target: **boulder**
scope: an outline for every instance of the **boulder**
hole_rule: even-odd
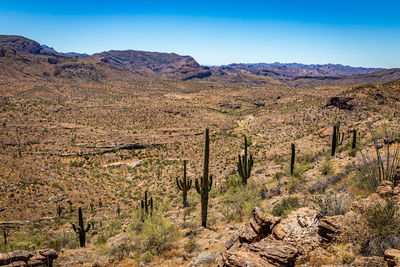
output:
[[[384,252],[384,259],[389,267],[400,266],[400,250],[394,249],[389,249]]]

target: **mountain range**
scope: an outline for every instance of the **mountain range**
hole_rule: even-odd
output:
[[[90,55],[82,53],[60,53],[53,48],[21,36],[5,35],[0,35],[0,76],[9,78],[22,79],[38,77],[50,79],[65,78],[101,81],[123,79],[177,79],[182,80],[201,79],[205,81],[219,81],[229,83],[243,83],[264,85],[271,84],[284,84],[294,86],[313,86],[325,84],[344,84],[370,82],[385,82],[400,78],[400,69],[369,68],[345,66],[337,64],[315,64],[309,65],[297,63],[266,63],[244,64],[244,63],[210,67],[200,65],[192,56],[184,56],[173,53],[165,53],[128,50],[111,50]]]

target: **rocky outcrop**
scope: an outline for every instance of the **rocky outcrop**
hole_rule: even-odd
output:
[[[236,249],[232,249],[224,252],[222,256],[223,260],[223,266],[233,266],[248,267],[246,266],[258,267],[267,266],[265,267],[274,266],[293,266],[299,252],[294,246],[284,243],[286,242],[275,240],[274,241],[268,240],[263,240],[249,245],[244,245]]]
[[[318,224],[318,233],[322,238],[323,240],[327,242],[331,242],[337,235],[339,235],[342,229],[342,225],[344,217],[343,215],[337,215],[335,216],[327,216],[321,219]]]
[[[26,251],[21,250],[8,253],[4,253],[0,254],[0,266],[14,266],[12,267],[21,266],[53,266],[53,262],[58,256],[54,249],[41,249],[43,250],[38,250],[36,254]]]
[[[400,250],[394,249],[387,249],[384,254],[384,258],[386,262],[389,267],[400,266]]]
[[[3,46],[2,48],[1,46],[0,53],[0,57],[8,57],[15,56],[17,54],[15,49],[9,46]]]
[[[336,107],[340,109],[347,110],[353,110],[354,108],[354,106],[348,102],[354,99],[350,97],[333,97],[329,99],[328,102],[325,107],[329,107],[332,106]]]
[[[302,208],[295,211],[283,219],[264,213],[259,209],[255,208],[252,213],[251,219],[227,244],[227,249],[222,255],[222,266],[293,266],[300,255],[307,253],[312,250],[320,244],[320,238],[317,233],[317,211],[306,208]]]

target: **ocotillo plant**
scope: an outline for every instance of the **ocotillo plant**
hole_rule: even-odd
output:
[[[183,180],[179,180],[177,176],[176,181],[178,188],[178,189],[182,191],[183,199],[183,205],[184,207],[188,207],[187,196],[187,192],[191,189],[192,181],[191,179],[187,180],[187,175],[186,170],[187,162],[188,161],[184,160],[184,171]]]
[[[295,157],[295,143],[292,143],[291,146],[291,157],[290,170],[290,174],[293,175],[294,173]]]
[[[86,235],[90,228],[90,223],[87,224],[86,228],[84,227],[84,223],[83,218],[82,211],[81,207],[79,207],[78,214],[78,226],[77,226],[74,224],[72,224],[73,230],[77,233],[79,237],[80,247],[85,247]]]
[[[196,190],[201,196],[201,205],[202,225],[203,227],[207,227],[207,216],[208,200],[208,196],[210,189],[211,191],[212,183],[212,176],[209,176],[209,129],[206,129],[205,136],[204,162],[203,176],[201,177],[200,184],[198,180],[197,179],[195,184]]]
[[[242,179],[242,183],[246,185],[247,183],[248,178],[250,178],[252,166],[253,166],[253,158],[251,154],[249,158],[247,156],[247,148],[248,146],[246,137],[244,137],[244,146],[245,146],[244,150],[244,154],[243,156],[239,154],[238,157],[238,172],[240,176]]]
[[[357,145],[357,133],[356,129],[353,129],[352,145],[351,147],[353,150],[356,149]]]
[[[150,215],[154,214],[153,213],[153,199],[151,196],[149,201],[148,199],[147,192],[147,190],[146,189],[145,193],[145,197],[144,200],[141,200],[141,208],[143,213],[143,210],[146,214],[147,216],[149,213],[149,209],[150,211]],[[144,217],[141,218],[144,220]]]

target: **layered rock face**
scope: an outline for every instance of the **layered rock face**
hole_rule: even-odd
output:
[[[321,239],[317,234],[317,211],[306,208],[302,208],[295,211],[285,218],[276,217],[268,214],[264,214],[259,208],[255,208],[252,213],[252,217],[249,223],[242,227],[237,235],[232,238],[227,244],[227,249],[222,256],[222,265],[225,266],[293,266],[299,256],[309,251],[318,246]]]

